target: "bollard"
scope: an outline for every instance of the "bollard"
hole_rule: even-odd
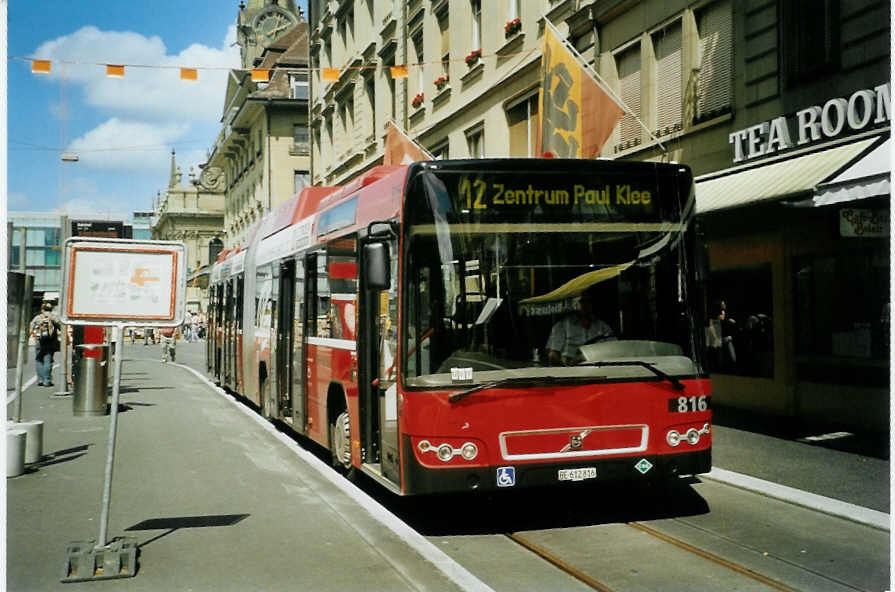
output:
[[[84,350],[78,361],[77,378],[73,395],[73,416],[98,416],[107,414],[107,358],[106,351],[109,345],[101,344],[82,344],[75,347]],[[86,355],[94,352],[94,355]]]
[[[26,438],[24,456],[24,462],[26,465],[39,462],[43,457],[43,430],[44,422],[41,420],[28,420],[30,421],[8,423],[8,430],[23,430],[26,434]]]
[[[25,458],[26,434],[25,430],[17,429],[8,429],[6,437],[7,439],[7,457],[6,461],[7,471],[7,477],[15,477],[23,474],[25,469]]]

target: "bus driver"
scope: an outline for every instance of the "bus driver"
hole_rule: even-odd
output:
[[[582,293],[578,299],[578,307],[576,312],[567,314],[554,324],[546,345],[548,359],[551,364],[573,365],[583,361],[579,347],[586,344],[614,338],[613,332],[610,326],[595,316],[592,311],[592,296],[588,293]]]

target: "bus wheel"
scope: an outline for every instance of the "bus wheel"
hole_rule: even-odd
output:
[[[339,414],[330,425],[330,437],[332,460],[334,466],[344,472],[352,470],[351,461],[350,434],[350,418],[347,410]]]

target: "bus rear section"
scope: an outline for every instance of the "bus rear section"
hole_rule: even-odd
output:
[[[549,160],[490,160],[415,165],[408,178],[401,245],[400,398],[401,491],[411,493],[512,488],[586,481],[667,479],[711,470],[711,391],[704,364],[705,291],[692,219],[694,198],[690,169],[674,164]]]

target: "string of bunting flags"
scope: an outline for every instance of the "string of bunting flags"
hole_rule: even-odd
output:
[[[215,71],[213,70],[226,71],[236,70],[250,73],[252,81],[259,82],[269,81],[273,71],[281,71],[289,73],[304,73],[319,72],[322,82],[337,82],[345,71],[365,71],[387,69],[392,79],[408,78],[410,69],[429,66],[442,65],[446,63],[463,61],[470,65],[466,58],[391,65],[372,64],[337,68],[321,67],[284,68],[280,69],[259,68],[245,69],[216,66],[195,66],[191,67],[139,64],[116,64],[67,60],[51,60],[20,56],[9,56],[10,60],[30,62],[32,74],[50,74],[53,70],[53,64],[68,65],[92,65],[105,67],[107,77],[123,78],[127,68],[174,70],[179,70],[181,81],[198,81],[200,70]],[[483,54],[478,50],[479,59],[498,57],[507,59],[523,55],[530,55],[540,48],[535,48],[520,52],[496,54]]]

